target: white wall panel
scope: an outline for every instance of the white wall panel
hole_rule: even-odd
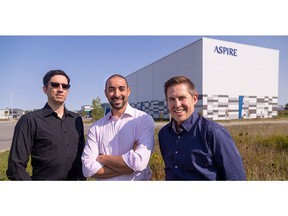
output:
[[[203,91],[208,94],[223,94],[250,95],[265,96],[269,95],[274,96],[278,96],[278,83],[279,51],[260,47],[252,46],[205,38],[203,38],[203,84]],[[235,49],[237,49],[237,56],[233,56],[224,54],[218,54],[214,49],[220,46]]]

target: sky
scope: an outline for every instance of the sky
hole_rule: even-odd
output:
[[[94,36],[56,36],[28,35],[24,36],[14,35],[2,35],[0,38],[0,71],[1,81],[0,90],[1,94],[0,99],[0,109],[12,107],[27,110],[39,109],[43,107],[47,99],[46,95],[42,92],[42,79],[45,73],[53,69],[60,69],[65,71],[71,78],[71,86],[66,103],[67,108],[71,110],[80,110],[82,105],[91,105],[93,98],[100,97],[101,102],[107,102],[104,93],[104,84],[107,78],[114,73],[118,73],[126,76],[148,65],[185,46],[194,42],[202,37],[206,37],[239,43],[275,49],[280,51],[279,62],[279,83],[278,104],[285,105],[288,101],[288,85],[286,84],[288,79],[288,36],[239,36],[189,35],[184,35],[175,36],[171,35],[153,36],[116,36]]]

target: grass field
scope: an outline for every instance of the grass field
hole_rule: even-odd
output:
[[[7,180],[6,173],[5,173],[7,168],[7,164],[9,151],[5,151],[5,152],[0,153],[0,180]]]
[[[243,125],[225,126],[230,132],[242,156],[247,178],[249,180],[257,181],[260,180],[276,181],[281,180],[288,180],[288,124],[272,124],[264,123],[266,124]],[[159,180],[164,180],[164,164],[159,149],[157,134],[158,134],[158,130],[155,131],[155,139],[156,143],[155,148],[150,160],[150,165],[153,173],[152,180],[156,181]],[[5,172],[7,168],[7,162],[9,151],[0,153],[0,180],[7,180]],[[31,166],[29,165],[27,169],[31,174]]]

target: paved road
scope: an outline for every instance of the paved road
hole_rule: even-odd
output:
[[[15,125],[16,125],[17,121],[13,121],[1,122],[0,120],[0,152],[2,152],[10,149],[13,134]],[[222,125],[225,126],[229,126],[243,124],[241,125],[248,124],[252,124],[271,123],[281,123],[288,124],[288,119],[265,119],[261,120],[257,120],[241,121],[234,121],[218,122]],[[164,126],[168,122],[161,123],[163,122],[156,122],[156,128],[160,128]],[[88,131],[91,125],[92,124],[84,124],[84,129],[86,135]]]
[[[16,126],[16,121],[7,121],[3,122],[0,122],[0,152],[3,151],[10,149],[12,138],[14,130],[15,124]]]
[[[0,152],[2,152],[10,149],[11,144],[14,130],[15,124],[16,126],[17,121],[0,121]],[[84,131],[86,135],[88,131],[91,124],[84,124]]]

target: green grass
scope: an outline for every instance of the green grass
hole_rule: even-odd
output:
[[[5,151],[5,152],[0,153],[0,180],[7,180],[6,174],[6,170],[8,165],[8,159],[9,151]]]
[[[288,110],[280,110],[282,111],[278,111],[278,118],[288,118]]]
[[[8,164],[8,161],[9,151],[4,151],[6,152],[0,152],[0,181],[3,180],[8,180],[8,178],[6,176],[6,172]],[[30,161],[29,161],[27,165],[27,169],[26,169],[29,174],[31,175],[32,173],[32,169]]]

